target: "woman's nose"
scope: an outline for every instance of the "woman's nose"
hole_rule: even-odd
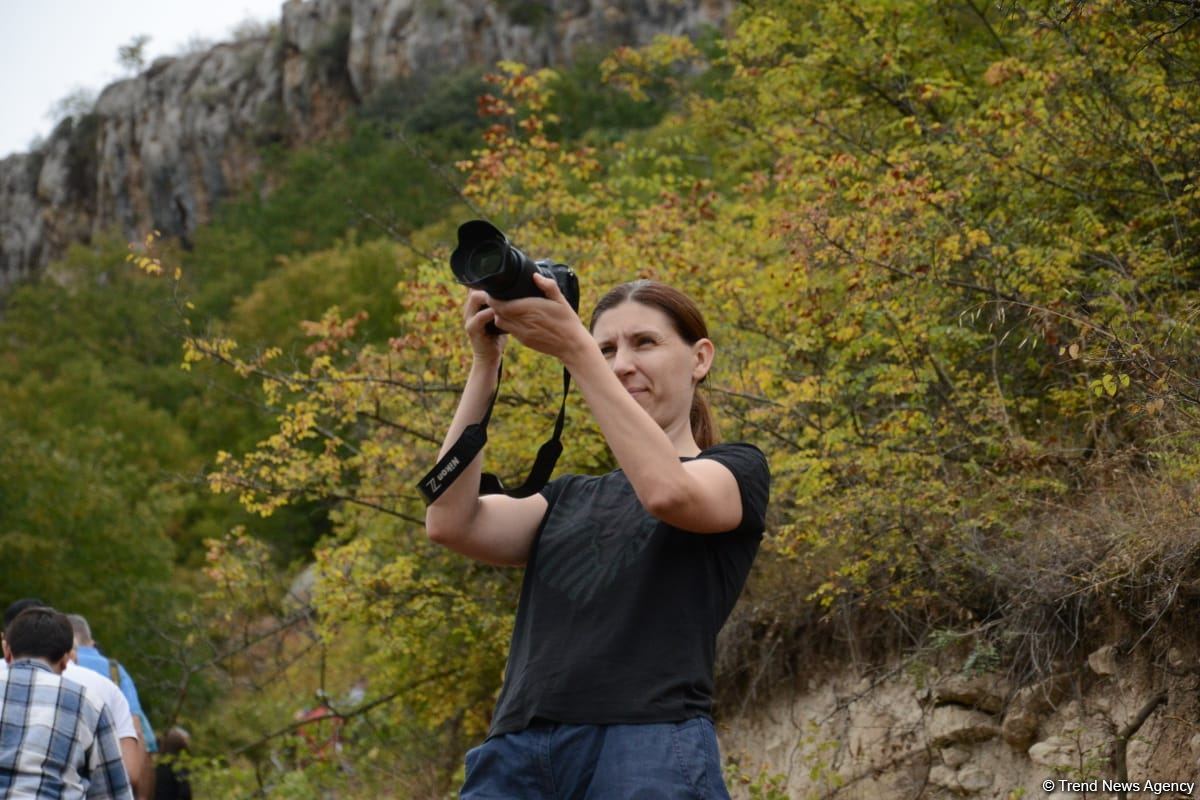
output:
[[[633,361],[630,354],[626,348],[617,348],[613,356],[611,368],[615,374],[620,375],[627,374],[633,370]]]

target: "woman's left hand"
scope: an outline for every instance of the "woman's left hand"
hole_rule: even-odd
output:
[[[534,283],[544,296],[505,300],[489,297],[488,304],[495,311],[494,323],[500,330],[512,334],[523,344],[540,352],[563,359],[572,349],[592,340],[579,317],[563,295],[555,280],[536,273],[533,277]]]

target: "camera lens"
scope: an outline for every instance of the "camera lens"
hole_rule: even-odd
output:
[[[486,241],[481,243],[472,250],[466,260],[464,278],[471,283],[484,281],[500,274],[504,267],[507,247],[504,243],[496,241]]]

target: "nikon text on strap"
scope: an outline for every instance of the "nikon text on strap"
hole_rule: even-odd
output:
[[[462,470],[477,457],[487,441],[487,427],[498,395],[502,366],[497,372],[497,388],[492,394],[486,411],[481,421],[466,427],[456,442],[427,474],[417,483],[427,505],[436,501],[460,475]],[[515,489],[505,489],[498,477],[490,473],[481,474],[479,491],[480,495],[503,494],[517,499],[531,496],[540,491],[549,480],[562,449],[561,438],[565,421],[566,402],[570,383],[570,373],[563,367],[563,398],[552,435],[539,449],[533,465],[524,483]]]

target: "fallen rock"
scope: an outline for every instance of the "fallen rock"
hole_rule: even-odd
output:
[[[986,741],[1000,735],[1000,730],[990,715],[976,710],[953,706],[942,706],[934,709],[927,729],[929,738],[933,745],[937,747]]]
[[[1079,755],[1078,748],[1075,742],[1069,739],[1055,736],[1035,744],[1029,748],[1028,755],[1034,763],[1051,768],[1068,768],[1078,764]]]
[[[956,768],[966,763],[970,758],[970,752],[964,747],[952,747],[941,748],[941,757],[944,764],[949,767]]]
[[[957,774],[957,780],[962,789],[968,793],[975,793],[983,791],[991,787],[994,781],[994,777],[992,773],[976,766],[969,765],[962,768]]]
[[[935,786],[957,792],[960,788],[957,778],[957,774],[954,769],[941,765],[936,765],[930,769],[928,781]]]
[[[1041,716],[1028,708],[1021,708],[1009,712],[1003,720],[1001,727],[1001,735],[1007,743],[1019,749],[1027,747],[1036,739]]]
[[[1005,700],[1010,690],[1010,685],[1003,678],[987,675],[969,676],[955,675],[933,688],[933,701],[936,706],[952,703],[982,710],[991,713],[998,713],[1003,708]]]
[[[1001,733],[1006,742],[1020,749],[1028,747],[1036,737],[1041,718],[1050,712],[1067,694],[1071,686],[1072,675],[1068,673],[1059,673],[1037,684],[1023,688],[1015,694],[1001,726]]]
[[[1118,670],[1117,658],[1118,654],[1116,646],[1110,644],[1102,647],[1090,654],[1087,659],[1088,665],[1092,672],[1100,676],[1106,676],[1115,675]]]

